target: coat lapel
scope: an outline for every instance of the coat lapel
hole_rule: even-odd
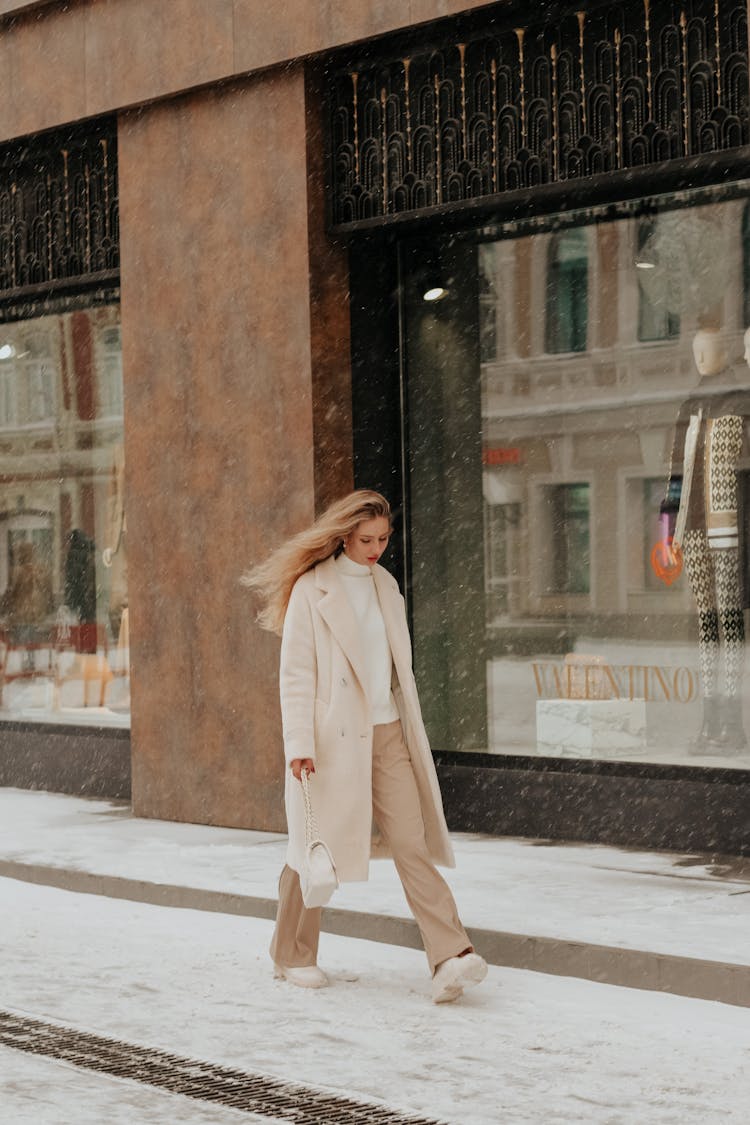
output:
[[[366,666],[363,658],[359,631],[351,604],[337,570],[333,556],[316,567],[316,584],[324,593],[317,606],[320,615],[326,622],[349,662],[366,696],[368,692]]]
[[[373,570],[373,575],[394,663],[400,684],[402,688],[409,683],[411,674],[410,643],[400,593],[393,587],[391,578],[385,570],[377,566]]]

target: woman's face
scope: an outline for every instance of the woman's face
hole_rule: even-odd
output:
[[[372,566],[377,563],[388,544],[391,532],[389,520],[385,517],[376,517],[372,519],[361,521],[354,530],[344,540],[345,553],[353,561],[362,565]]]

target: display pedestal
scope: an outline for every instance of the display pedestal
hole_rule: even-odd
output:
[[[634,754],[642,754],[646,748],[646,705],[644,700],[587,700],[541,699],[536,701],[537,754],[546,756],[565,757],[626,758]]]

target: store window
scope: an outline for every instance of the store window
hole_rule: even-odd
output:
[[[585,483],[545,485],[541,490],[540,518],[543,541],[549,548],[542,552],[546,564],[542,579],[543,591],[558,594],[588,594],[590,590],[590,559],[589,544],[590,536],[589,485]]]
[[[585,228],[575,228],[554,235],[550,238],[547,255],[546,326],[546,350],[550,353],[581,352],[586,350],[588,315],[588,246]]]
[[[122,377],[118,304],[112,304],[0,323],[0,685],[0,719],[126,725],[129,720],[129,644],[124,487]]]
[[[742,277],[744,324],[750,324],[750,204],[746,204],[743,209],[742,218]]]
[[[516,601],[517,576],[518,530],[520,519],[520,505],[513,503],[487,503],[485,510],[485,539],[486,555],[485,560],[487,613],[488,621],[498,622],[509,619]]]
[[[643,218],[623,207],[621,218],[590,213],[578,227],[561,230],[554,216],[517,231],[509,228],[401,243],[406,511],[408,519],[407,587],[413,623],[415,664],[431,741],[436,748],[520,755],[750,768],[750,662],[745,660],[745,606],[749,603],[750,377],[745,347],[748,205],[739,188],[724,198],[666,201]],[[426,279],[441,278],[441,300],[425,301]]]
[[[653,272],[658,271],[654,276],[658,276],[659,260],[659,225],[652,217],[642,217],[636,225],[637,249],[635,263],[639,283],[638,292],[638,341],[668,340],[680,336],[680,312],[673,308],[668,298],[668,291],[649,283]]]

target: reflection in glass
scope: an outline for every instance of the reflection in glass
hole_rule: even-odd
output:
[[[672,339],[680,335],[680,320],[679,313],[669,306],[665,290],[653,287],[645,283],[639,284],[638,331],[638,341],[651,341]],[[639,282],[651,271],[658,271],[659,263],[654,247],[656,227],[654,219],[645,217],[638,220],[637,227],[637,254],[635,262],[636,269],[640,271]]]
[[[437,748],[562,757],[604,758],[749,768],[750,752],[744,741],[750,706],[738,597],[749,599],[750,411],[734,407],[750,388],[743,336],[748,325],[748,206],[743,198],[557,229],[554,218],[536,234],[492,238],[490,231],[404,246],[402,257],[411,601],[417,670],[431,739]],[[697,553],[675,534],[684,487],[685,415],[697,397],[706,396],[698,436],[706,456],[727,466],[726,483],[711,500],[704,468],[691,502],[707,512],[713,544],[704,560],[719,590],[731,548],[735,553],[732,618],[715,606],[718,635],[708,637],[694,578]],[[452,280],[439,310],[421,302],[420,281],[426,262]],[[722,361],[707,389],[695,342],[719,342]],[[704,703],[716,695],[716,720],[706,735]],[[706,657],[718,643],[723,651],[712,680]],[[734,504],[734,545],[727,548],[727,512]]]
[[[743,208],[741,233],[742,243],[742,281],[743,303],[743,322],[746,326],[750,326],[750,203],[746,203]]]
[[[546,521],[551,547],[550,555],[551,563],[545,589],[550,592],[568,594],[588,594],[590,589],[589,557],[590,524],[589,501],[589,485],[585,483],[546,486],[544,496],[547,509]]]
[[[550,353],[579,352],[586,350],[588,314],[588,247],[585,228],[576,228],[551,236],[548,248],[546,321],[546,350]]]
[[[0,718],[124,725],[129,721],[129,685],[126,572],[124,549],[122,375],[118,307],[114,305],[0,324]]]
[[[493,503],[489,499],[485,506],[485,538],[486,610],[488,623],[506,621],[514,611],[517,603],[519,531],[521,507],[518,503]]]

